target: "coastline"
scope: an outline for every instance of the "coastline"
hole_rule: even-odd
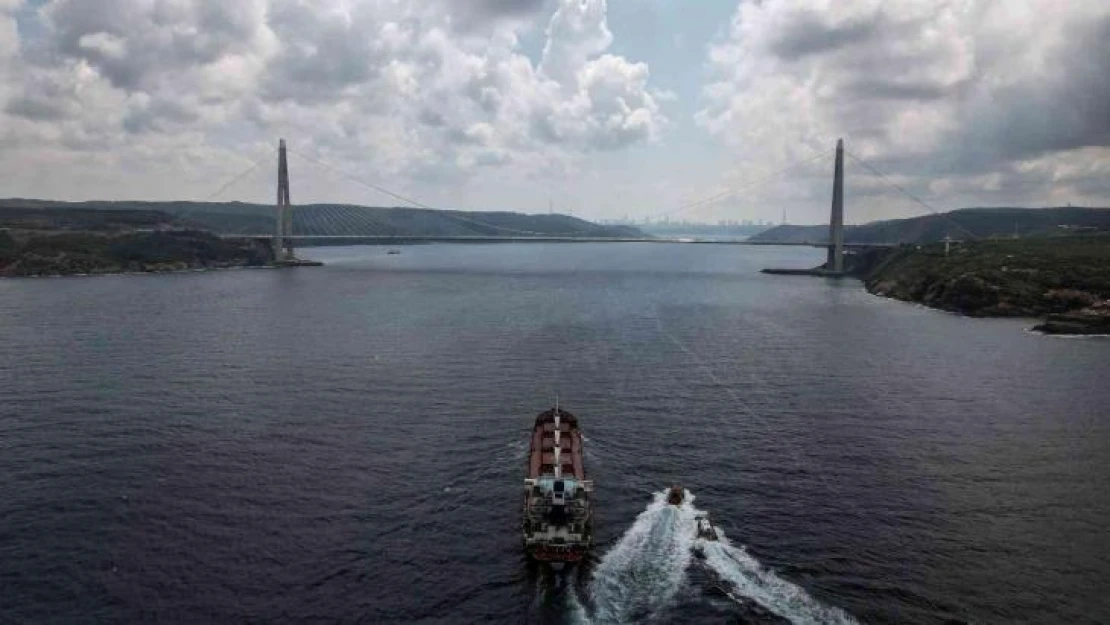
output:
[[[52,277],[174,273],[250,267],[278,267],[272,249],[265,242],[251,239],[223,239],[205,231],[164,229],[149,231],[127,231],[123,232],[0,230],[0,277],[10,278],[29,277]]]
[[[1110,237],[1060,237],[1026,240],[995,240],[961,244],[960,248],[946,252],[943,245],[907,246],[889,251],[861,255],[849,271],[863,282],[866,290],[874,295],[972,318],[1017,318],[1039,320],[1031,329],[1047,335],[1091,336],[1110,335]]]
[[[905,245],[895,248],[865,250],[846,256],[844,274],[833,275],[822,266],[811,269],[763,269],[764,274],[796,276],[847,277],[859,279],[868,293],[883,298],[970,318],[994,318],[1027,319],[1033,322],[1032,330],[1047,335],[1072,336],[1110,336],[1110,235],[1089,235],[976,241],[950,246],[940,243],[925,245]]]
[[[176,275],[194,273],[202,273],[228,271],[281,269],[288,268],[277,264],[255,265],[241,264],[243,265],[209,266],[169,269],[133,270],[109,271],[85,273],[58,273],[14,275],[0,275],[0,281],[9,280],[26,280],[72,278],[91,278],[129,276],[145,276]]]
[[[978,321],[987,322],[1004,320],[1009,321],[1021,321],[1025,326],[1023,331],[1035,335],[1055,338],[1078,339],[1110,339],[1110,331],[1104,333],[1092,332],[1069,333],[1046,331],[1042,327],[1045,323],[1045,318],[1036,316],[1001,316],[971,315],[961,312],[934,307],[923,303],[905,300],[869,291],[865,288],[867,294],[884,302],[900,306],[908,306],[933,313],[948,315],[972,321]]]

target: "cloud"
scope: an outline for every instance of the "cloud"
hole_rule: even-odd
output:
[[[1012,63],[1001,63],[990,76],[990,81],[976,85],[966,109],[962,111],[960,128],[967,140],[962,151],[974,160],[998,161],[1027,159],[1048,153],[1088,147],[1110,147],[1110,39],[1110,8],[1103,15],[1074,20],[1060,32],[1060,39],[1046,45],[1042,55],[1021,73],[1021,68]]]
[[[115,86],[128,90],[149,87],[152,81],[163,81],[167,73],[211,65],[229,56],[253,51],[263,33],[267,5],[261,0],[237,0],[233,2],[205,2],[185,0],[55,0],[46,4],[41,12],[51,31],[53,46],[60,55],[86,61]]]
[[[591,153],[617,150],[658,139],[666,121],[647,66],[607,52],[612,42],[605,0],[432,0],[420,3],[385,0],[46,0],[36,11],[22,11],[34,24],[35,39],[20,41],[14,25],[12,0],[8,2],[10,11],[0,13],[0,32],[8,25],[14,34],[11,75],[5,74],[1,120],[14,129],[0,139],[9,145],[39,143],[34,158],[71,161],[78,157],[73,151],[93,148],[125,154],[151,153],[151,146],[187,151],[213,149],[215,158],[178,175],[183,182],[169,190],[159,185],[150,192],[182,194],[185,179],[213,179],[215,167],[229,163],[231,152],[260,152],[280,134],[301,150],[404,187],[432,183],[443,197],[472,177],[500,168],[520,180],[571,169]],[[521,48],[521,34],[534,31],[546,33],[543,58],[534,63]],[[182,164],[168,157],[148,163],[152,171]],[[69,197],[119,190],[71,189]],[[104,179],[112,175],[105,160]],[[55,141],[48,151],[41,141]]]
[[[850,149],[891,173],[897,180],[925,194],[936,180],[960,179],[945,187],[963,192],[948,201],[974,197],[1032,197],[1018,183],[1027,164],[1037,162],[1037,170],[1064,166],[1073,150],[1104,164],[1110,153],[1110,9],[1105,3],[1059,3],[1046,0],[1006,3],[959,0],[937,3],[896,0],[817,1],[766,0],[739,3],[728,36],[710,47],[709,64],[714,79],[704,87],[698,124],[748,158],[784,163],[830,147],[836,136],[846,137]],[[812,188],[813,201],[828,195],[823,184]],[[1084,194],[1079,201],[1106,199]],[[1053,195],[1032,195],[1051,200]]]
[[[460,20],[465,23],[482,23],[490,20],[507,19],[521,19],[535,16],[549,4],[549,0],[446,0],[454,5],[457,9]]]
[[[539,68],[541,73],[567,87],[573,87],[576,72],[586,64],[588,60],[606,50],[612,44],[613,36],[608,27],[606,18],[607,6],[606,0],[583,2],[579,0],[560,0],[559,7],[546,28],[547,42],[544,48],[542,61]]]
[[[661,38],[660,22],[598,0],[0,0],[0,179],[10,194],[62,197],[194,198],[270,153],[279,135],[303,153],[430,203],[475,208],[498,206],[546,210],[548,195],[563,195],[581,207],[609,205],[612,214],[661,212],[681,203],[752,181],[847,138],[849,150],[890,174],[891,179],[943,208],[971,204],[1105,203],[1110,142],[1110,7],[1104,2],[943,0],[737,0],[729,28],[702,48],[699,40],[719,27],[717,10],[673,10]],[[829,166],[823,161],[791,171],[789,178],[755,188],[694,216],[735,218],[738,205],[768,206],[762,217],[811,209],[814,221],[828,209]],[[851,218],[890,217],[890,206],[921,211],[849,161]],[[297,198],[370,202],[377,199],[320,170],[297,176]],[[260,169],[259,180],[246,181],[222,199],[269,200],[271,172]]]
[[[788,60],[796,60],[816,54],[825,53],[849,46],[875,40],[883,26],[881,16],[872,9],[856,12],[834,13],[823,13],[798,6],[780,18],[781,24],[768,40],[768,47],[777,57]]]

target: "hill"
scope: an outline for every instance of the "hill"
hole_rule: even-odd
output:
[[[649,238],[642,231],[630,226],[604,226],[570,216],[553,214],[530,215],[513,212],[479,212],[326,204],[297,205],[294,214],[294,233],[301,235],[406,236],[539,236],[623,238]],[[126,211],[165,213],[180,222],[221,234],[260,235],[274,231],[274,207],[267,205],[236,203],[153,202],[95,202],[69,203],[38,200],[9,199],[0,201],[0,215],[12,210],[31,211],[109,211],[115,220]]]
[[[1082,334],[1110,334],[1110,235],[1080,235],[1068,237],[1037,237],[1021,239],[979,241],[954,245],[948,254],[943,244],[905,246],[890,250],[871,250],[858,257],[853,270],[872,293],[972,316],[1047,316],[1047,321],[1036,329],[1051,333]]]
[[[0,229],[39,231],[67,231],[116,232],[134,230],[148,230],[178,228],[186,228],[192,225],[162,212],[153,210],[112,210],[108,209],[96,211],[84,209],[67,208],[17,207],[0,207]]]
[[[974,316],[1031,316],[1066,312],[1110,299],[1110,236],[1085,236],[982,241],[953,245],[950,254],[945,254],[945,245],[905,246],[881,254],[873,265],[859,272],[871,292],[932,307]]]
[[[967,208],[940,214],[904,219],[880,221],[845,228],[845,243],[903,243],[924,244],[940,241],[949,235],[955,239],[986,239],[1018,236],[1022,238],[1110,232],[1110,208],[1057,207],[1036,209],[1018,208]],[[828,241],[828,226],[786,226],[779,226],[752,237],[751,241],[793,243],[812,242],[819,243]]]
[[[22,230],[0,230],[0,277],[95,274],[127,272],[154,272],[271,265],[273,261],[272,249],[264,241],[245,239],[222,239],[208,232],[181,230],[166,231],[56,230],[48,231]]]

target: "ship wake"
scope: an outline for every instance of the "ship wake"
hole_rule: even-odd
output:
[[[712,541],[696,538],[696,516],[702,512],[693,505],[693,495],[687,491],[684,503],[680,507],[666,504],[666,492],[657,493],[652,503],[641,513],[615,546],[606,553],[595,570],[588,586],[591,607],[584,606],[573,589],[568,596],[571,620],[576,623],[598,625],[652,621],[672,605],[687,579],[687,572],[695,549],[704,555],[703,565],[721,582],[728,597],[740,605],[756,605],[795,625],[858,625],[857,621],[841,609],[823,604],[797,585],[780,577],[764,566],[741,546],[733,545],[719,528],[715,528],[719,540]]]
[[[721,530],[717,527],[718,541],[695,540],[695,546],[705,554],[705,564],[725,583],[731,587],[728,596],[739,604],[754,603],[784,619],[797,625],[856,625],[856,621],[842,610],[822,604],[800,587],[775,575],[742,548],[731,544]]]
[[[576,609],[577,620],[601,624],[638,622],[651,619],[669,606],[685,582],[687,568],[691,559],[696,525],[692,494],[687,493],[686,501],[680,506],[666,504],[666,492],[659,492],[613,548],[608,551],[597,566],[588,587],[593,610]]]
[[[655,494],[654,499],[621,538],[603,557],[595,569],[588,585],[589,605],[583,604],[573,587],[566,597],[571,621],[583,625],[620,624],[653,621],[670,607],[685,584],[695,549],[704,556],[701,563],[720,583],[727,596],[741,606],[757,606],[795,625],[858,625],[857,621],[843,610],[823,604],[797,585],[778,576],[752,556],[741,546],[733,545],[719,527],[715,529],[718,541],[697,538],[697,516],[702,513],[693,504],[693,496],[688,490],[682,506],[666,504],[666,491]]]

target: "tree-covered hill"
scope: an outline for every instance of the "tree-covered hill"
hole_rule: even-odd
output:
[[[479,212],[326,204],[295,206],[294,217],[294,233],[302,235],[403,236],[481,236],[502,237],[557,236],[561,237],[646,238],[645,234],[634,227],[600,225],[570,216],[554,214],[531,215],[513,212]],[[232,203],[157,202],[93,202],[71,203],[14,199],[0,201],[0,218],[8,210],[36,211],[81,210],[108,211],[114,216],[130,210],[145,213],[155,211],[220,234],[268,234],[274,230],[274,207],[267,205]]]
[[[922,244],[940,241],[949,236],[955,239],[967,240],[1009,237],[1035,237],[1110,232],[1110,208],[1057,207],[1036,209],[1016,208],[967,208],[940,214],[912,218],[881,221],[845,227],[845,243],[911,243]],[[783,225],[753,236],[752,241],[793,243],[804,242],[819,243],[828,241],[829,230],[827,225],[813,226]]]

